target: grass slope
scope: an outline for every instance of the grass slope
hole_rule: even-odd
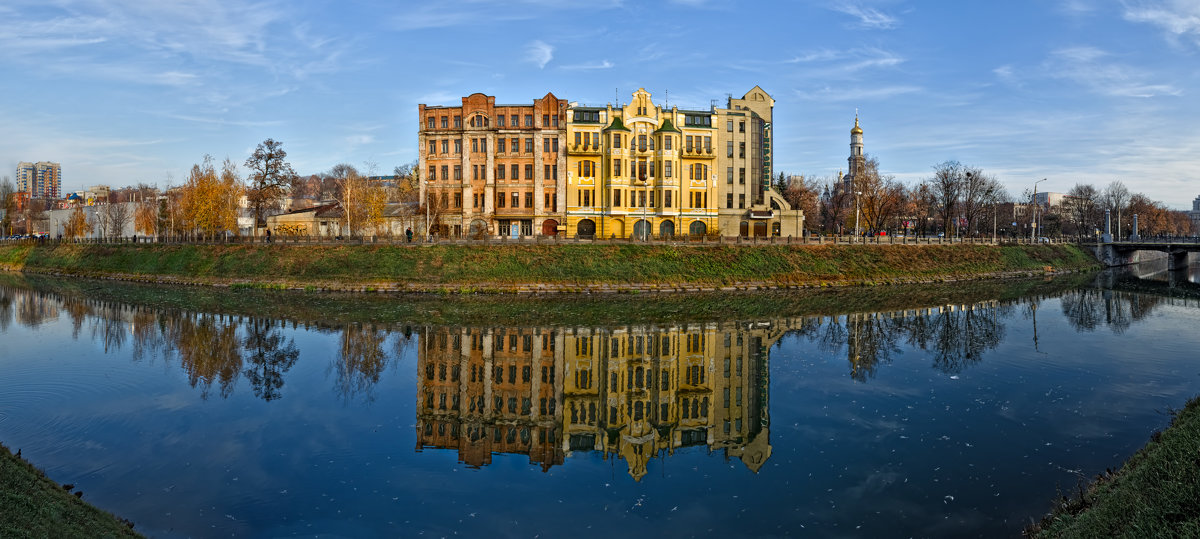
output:
[[[1061,499],[1052,513],[1025,531],[1027,535],[1039,537],[1200,537],[1200,396],[1191,400],[1183,410],[1176,412],[1171,425],[1161,433],[1156,433],[1148,444],[1131,457],[1118,472],[1100,476],[1077,497]]]
[[[45,246],[0,246],[0,263],[12,269],[98,275],[113,273],[224,280],[258,280],[295,283],[334,282],[393,282],[429,285],[518,284],[685,284],[716,285],[738,283],[800,284],[833,281],[902,280],[1037,270],[1050,266],[1072,269],[1097,266],[1091,255],[1072,245],[1003,246],[967,245],[892,246],[888,245],[726,246],[614,245],[384,246],[134,245],[106,246],[64,244]]]
[[[113,538],[122,537],[140,537],[129,525],[120,521],[112,515],[90,505],[57,484],[28,463],[12,454],[7,447],[0,443],[0,537],[9,538],[74,537]]]

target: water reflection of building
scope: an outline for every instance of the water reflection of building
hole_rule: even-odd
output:
[[[523,454],[546,470],[578,451],[594,451],[627,461],[631,477],[641,480],[651,458],[667,456],[686,446],[706,446],[740,459],[754,472],[770,457],[768,401],[768,350],[788,328],[779,323],[741,324],[730,323],[608,328],[527,329],[437,328],[423,332],[419,354],[417,448],[457,449],[460,461],[473,466],[487,465],[495,453]]]

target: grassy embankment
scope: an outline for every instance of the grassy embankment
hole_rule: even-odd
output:
[[[744,246],[595,245],[391,246],[264,246],[138,245],[104,246],[66,244],[54,246],[0,246],[0,267],[12,270],[203,284],[228,284],[245,287],[368,290],[457,291],[521,291],[525,286],[557,291],[580,291],[610,288],[630,290],[668,288],[777,288],[839,284],[921,282],[1042,271],[1047,267],[1072,270],[1098,266],[1092,255],[1072,245],[999,246],[972,245]]]
[[[0,443],[0,537],[8,538],[41,537],[141,537],[131,529],[131,524],[119,520],[112,515],[88,504],[68,490],[60,486],[22,459],[12,454],[8,448]]]
[[[1160,433],[1156,433],[1148,444],[1132,456],[1119,471],[1102,475],[1073,498],[1062,498],[1042,521],[1028,528],[1025,534],[1037,537],[1200,537],[1200,397],[1196,397],[1175,414],[1171,425]]]

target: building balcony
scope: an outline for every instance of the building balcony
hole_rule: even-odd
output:
[[[575,145],[568,145],[568,153],[575,155],[602,155],[602,149],[600,146],[584,144]]]
[[[705,148],[699,147],[684,148],[681,153],[682,157],[687,158],[714,159],[716,156],[711,147]]]

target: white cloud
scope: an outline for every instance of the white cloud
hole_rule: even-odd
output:
[[[1194,0],[1166,0],[1164,1],[1142,1],[1125,3],[1123,16],[1127,21],[1142,23],[1147,23],[1158,27],[1166,33],[1169,39],[1191,39],[1195,45],[1200,46],[1200,4]]]
[[[603,60],[598,62],[568,65],[561,66],[561,69],[568,70],[591,70],[608,69],[614,67],[613,63],[607,60]]]
[[[873,8],[851,4],[833,6],[832,9],[859,19],[857,25],[861,27],[879,29],[890,29],[896,27],[899,22],[896,18],[881,12]]]
[[[554,47],[540,40],[535,40],[527,45],[526,50],[526,60],[538,65],[539,69],[543,69],[547,63],[551,61],[553,57]]]
[[[1109,53],[1094,47],[1083,46],[1061,49],[1053,52],[1045,67],[1053,76],[1073,81],[1098,94],[1119,97],[1137,97],[1146,98],[1160,96],[1178,96],[1182,94],[1181,90],[1170,84],[1149,82],[1150,75],[1139,68],[1109,61]]]

